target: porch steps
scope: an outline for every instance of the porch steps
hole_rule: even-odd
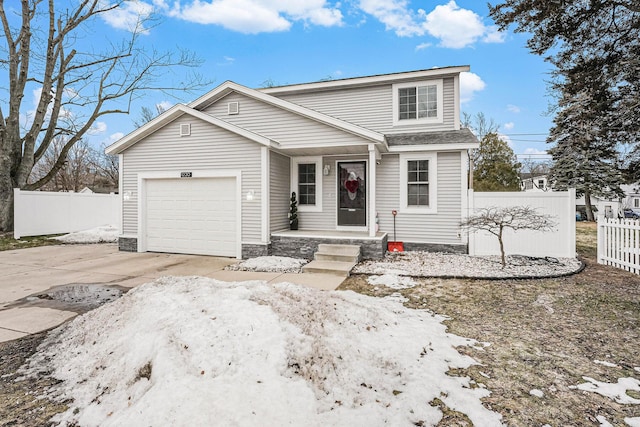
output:
[[[318,244],[318,250],[314,255],[314,260],[302,268],[303,272],[308,273],[324,273],[333,274],[345,277],[349,276],[350,272],[360,259],[360,247],[356,245],[320,244]]]

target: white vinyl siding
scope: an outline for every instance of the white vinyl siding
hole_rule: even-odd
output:
[[[290,201],[290,158],[271,151],[270,192],[270,226],[271,232],[273,232],[289,228],[288,216]]]
[[[442,80],[443,84],[443,102],[442,123],[433,123],[397,126],[394,127],[394,123],[393,98],[392,83],[375,86],[334,90],[321,91],[309,93],[274,95],[286,100],[366,128],[385,134],[390,134],[402,132],[413,132],[455,130],[455,110],[454,77],[446,77]]]
[[[204,112],[220,118],[248,130],[276,141],[281,144],[280,148],[325,146],[336,145],[361,145],[367,141],[362,138],[302,116],[245,96],[237,93],[232,93],[207,108]],[[239,102],[240,113],[236,115],[227,115],[227,106],[228,102]]]
[[[389,233],[389,240],[393,240],[393,221],[392,210],[399,210],[396,220],[397,240],[406,242],[446,244],[464,244],[457,234],[462,211],[462,203],[460,199],[462,191],[461,172],[461,157],[459,151],[438,153],[437,158],[437,212],[431,214],[412,211],[400,211],[400,194],[398,190],[400,185],[400,155],[383,155],[380,163],[377,167],[377,177],[376,208],[378,212],[380,230]]]
[[[261,238],[261,164],[260,145],[235,134],[189,116],[182,116],[125,151],[123,155],[123,192],[130,192],[130,199],[123,202],[123,235],[134,236],[138,234],[138,173],[157,172],[187,172],[196,170],[219,171],[234,171],[241,170],[242,196],[242,240],[248,242],[260,242]],[[191,135],[180,137],[180,128],[181,124],[191,124]],[[251,189],[254,193],[254,200],[248,201],[245,196]]]

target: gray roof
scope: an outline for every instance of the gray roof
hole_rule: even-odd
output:
[[[449,131],[427,132],[418,133],[386,135],[386,139],[389,146],[412,145],[443,144],[475,144],[480,143],[476,137],[469,129],[463,128],[464,129]]]

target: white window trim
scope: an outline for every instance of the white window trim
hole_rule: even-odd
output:
[[[437,210],[437,155],[434,153],[408,153],[400,155],[400,212],[411,213],[436,214]],[[408,206],[408,178],[407,173],[408,171],[407,162],[417,160],[429,160],[429,206]]]
[[[292,158],[291,165],[291,188],[290,193],[295,191],[297,196],[298,204],[298,212],[322,212],[322,202],[323,194],[322,190],[323,174],[323,162],[322,157],[318,156],[319,157],[300,157]],[[298,190],[298,164],[309,164],[314,162],[316,166],[316,205],[303,205],[299,203]]]
[[[434,124],[443,123],[443,82],[442,78],[437,80],[431,80],[396,84],[392,85],[393,97],[393,126],[409,126],[419,124]],[[411,87],[427,86],[436,84],[437,104],[438,113],[436,117],[431,117],[400,120],[399,117],[399,89]]]

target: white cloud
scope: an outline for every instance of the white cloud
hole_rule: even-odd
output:
[[[124,133],[120,132],[115,132],[117,133],[114,133],[109,136],[109,140],[110,142],[114,142],[124,137]]]
[[[148,3],[141,1],[124,1],[119,7],[101,14],[102,19],[109,25],[114,28],[132,32],[136,32],[148,34],[148,30],[144,26],[144,22],[150,17],[154,10],[154,6]],[[105,8],[110,6],[109,2],[105,0],[101,2],[100,7]],[[161,8],[164,2],[153,2]]]
[[[156,104],[156,108],[159,110],[166,111],[173,107],[174,103],[166,100]]]
[[[452,0],[445,5],[436,6],[433,11],[426,15],[425,27],[429,34],[439,39],[441,46],[451,48],[463,48],[472,44],[485,35],[488,30],[483,23],[479,15],[470,10],[461,8]]]
[[[432,43],[422,43],[418,45],[417,45],[415,49],[417,51],[423,50],[428,48],[432,46]]]
[[[103,133],[106,132],[107,128],[107,124],[105,122],[97,121],[96,121],[87,133],[90,135],[98,135]]]
[[[436,6],[432,11],[428,13],[422,9],[414,10],[410,9],[408,0],[360,0],[359,6],[362,11],[373,16],[385,25],[386,29],[394,32],[399,36],[421,36],[427,33],[440,41],[440,46],[448,48],[463,48],[471,45],[479,40],[488,43],[500,43],[504,41],[505,34],[498,31],[498,27],[485,25],[481,17],[471,10],[461,8],[452,0],[445,4]],[[424,48],[426,44],[422,44],[417,50]]]
[[[520,107],[519,107],[515,105],[510,104],[508,105],[507,106],[507,111],[514,113],[520,113],[521,110]]]
[[[546,150],[541,150],[534,148],[527,148],[524,150],[524,154],[533,155],[546,155],[548,154]]]
[[[460,103],[470,102],[476,92],[484,90],[486,86],[485,82],[480,78],[477,74],[469,72],[462,72],[460,75]]]
[[[515,124],[512,122],[508,122],[504,124],[503,127],[506,130],[510,130],[514,128]]]
[[[405,0],[360,0],[359,6],[364,12],[373,16],[385,25],[387,30],[394,31],[399,36],[419,36],[424,34],[425,30],[420,23],[416,21],[418,17],[415,13],[408,8],[408,2]]]
[[[501,133],[498,133],[498,138],[506,142],[509,147],[513,148],[513,142],[510,137]]]
[[[207,1],[193,0],[192,2],[184,5],[177,4],[169,11],[170,15],[192,22],[219,25],[231,30],[247,34],[253,34],[268,32],[287,31],[291,26],[293,21],[304,21],[315,25],[326,26],[342,25],[342,12],[337,8],[327,7],[326,0],[211,0]]]

